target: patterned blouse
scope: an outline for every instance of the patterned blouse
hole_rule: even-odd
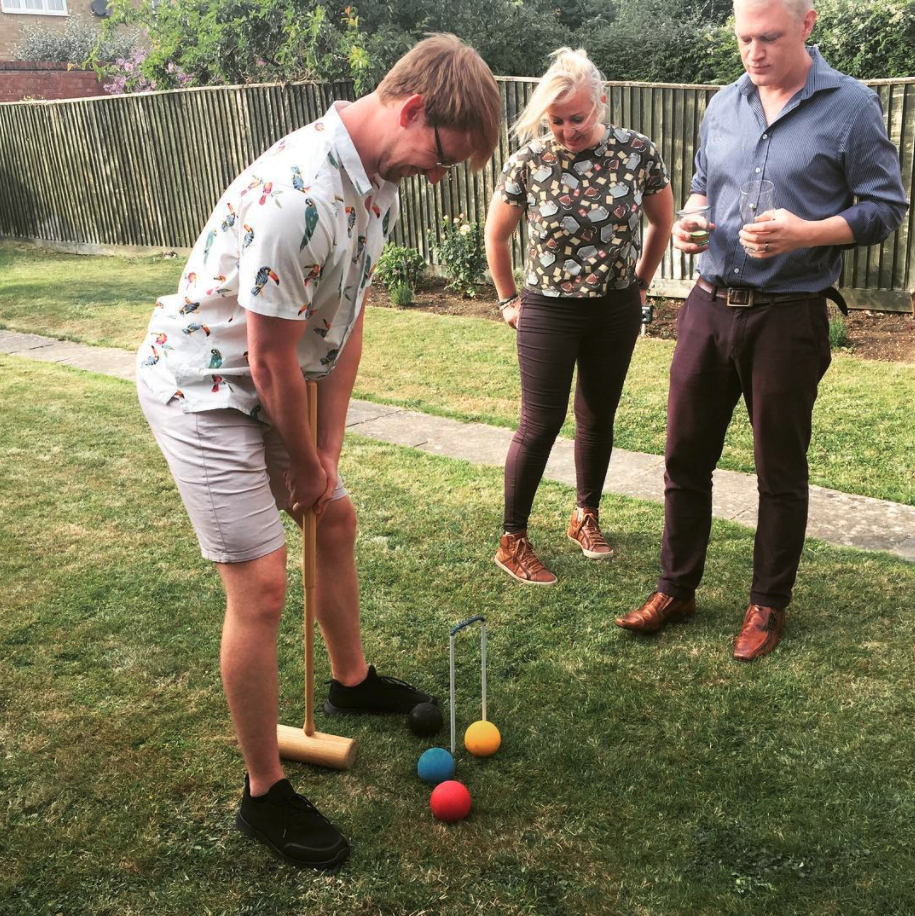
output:
[[[529,142],[510,157],[503,170],[498,186],[502,201],[512,206],[527,208],[529,247],[526,287],[549,297],[586,298],[603,296],[611,289],[627,288],[632,282],[641,244],[639,228],[643,196],[659,193],[669,182],[668,173],[655,144],[645,136],[623,128],[608,126],[599,145],[573,154],[562,147],[553,137]]]
[[[178,396],[186,413],[232,407],[267,423],[248,366],[247,313],[252,312],[306,324],[309,330],[298,341],[297,358],[304,375],[317,379],[331,372],[360,313],[373,270],[383,246],[393,230],[398,215],[397,184],[367,176],[336,105],[331,107],[321,119],[284,137],[236,178],[218,203],[190,255],[177,293],[159,297],[137,360],[138,375],[162,403]]]

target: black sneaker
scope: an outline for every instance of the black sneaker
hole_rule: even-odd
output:
[[[348,687],[333,679],[329,682],[330,686],[328,698],[324,705],[325,715],[354,714],[370,713],[375,714],[395,713],[408,714],[419,703],[438,703],[437,699],[419,690],[405,681],[392,677],[378,675],[374,666],[369,666],[367,676],[364,681],[354,687]]]
[[[349,846],[345,838],[309,800],[295,792],[286,778],[276,782],[264,797],[253,798],[250,794],[249,781],[246,773],[243,798],[236,816],[236,826],[243,833],[265,845],[285,861],[295,866],[331,869],[341,864],[349,854]]]

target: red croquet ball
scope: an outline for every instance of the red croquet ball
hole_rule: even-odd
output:
[[[466,787],[458,781],[449,780],[439,784],[432,792],[430,800],[430,806],[433,814],[437,819],[447,822],[454,822],[466,818],[471,808],[471,796]]]

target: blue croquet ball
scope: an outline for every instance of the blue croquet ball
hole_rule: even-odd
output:
[[[408,727],[413,734],[419,737],[429,737],[437,733],[444,723],[442,713],[437,705],[429,702],[417,704],[411,711],[408,718]]]
[[[430,785],[436,785],[453,778],[455,771],[455,763],[451,754],[443,748],[434,747],[427,750],[420,756],[417,767],[417,771],[421,780]]]

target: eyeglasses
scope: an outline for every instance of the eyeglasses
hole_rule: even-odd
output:
[[[433,129],[437,153],[438,159],[436,166],[437,168],[449,171],[455,168],[457,164],[455,163],[445,163],[445,156],[438,131],[437,126],[433,125]]]

